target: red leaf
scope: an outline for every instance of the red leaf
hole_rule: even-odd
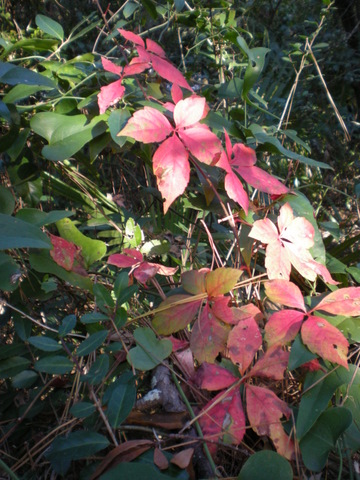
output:
[[[105,57],[102,57],[101,59],[103,68],[105,70],[118,75],[121,76],[123,71],[123,69],[122,67],[115,64],[109,60]]]
[[[122,80],[120,79],[106,86],[100,88],[100,92],[98,95],[98,99],[99,113],[103,115],[109,106],[113,105],[119,101],[123,97],[125,92],[125,88],[121,84]]]
[[[229,332],[229,327],[223,323],[219,322],[211,312],[207,303],[201,313],[198,319],[195,323],[193,327],[190,343],[190,347],[195,357],[199,363],[207,362],[214,363],[217,356],[225,347],[226,342]]]
[[[237,325],[240,321],[245,320],[249,318],[255,318],[256,321],[260,321],[263,317],[263,316],[259,309],[252,304],[245,305],[240,307],[229,307],[230,297],[220,296],[212,298],[211,302],[211,309],[215,316],[219,319],[225,323],[232,325]]]
[[[167,59],[161,58],[157,56],[152,54],[151,59],[152,65],[154,69],[159,75],[159,76],[168,81],[188,90],[193,91],[184,77],[177,68],[170,63]]]
[[[312,352],[317,354],[324,359],[343,366],[348,369],[347,357],[349,344],[347,340],[339,330],[324,319],[319,317],[311,316],[302,324],[301,334],[303,342]]]
[[[239,444],[243,439],[245,432],[245,417],[242,405],[240,393],[238,387],[225,395],[222,391],[202,409],[201,413],[203,413],[199,419],[199,423],[201,427],[204,437],[210,440],[215,441],[222,439],[224,443],[231,444]],[[212,444],[208,446],[212,453],[216,452],[216,447]]]
[[[129,120],[127,124],[118,134],[118,136],[127,136],[144,143],[162,142],[174,130],[170,123],[164,115],[156,109],[151,107],[144,107],[144,109],[136,111],[132,117]]]
[[[254,367],[250,370],[249,376],[253,376],[269,378],[275,380],[282,380],[284,377],[284,372],[287,367],[290,353],[284,350],[279,346],[274,345],[268,349],[265,353],[257,362]]]
[[[326,372],[325,370],[320,364],[318,359],[314,359],[301,365],[301,368],[303,368],[310,372],[312,371],[316,371],[321,370],[325,372]]]
[[[157,274],[159,269],[159,265],[152,263],[147,262],[143,261],[134,271],[133,274],[136,279],[142,284],[145,285],[149,279],[153,278]]]
[[[265,283],[265,290],[267,295],[271,301],[290,307],[297,308],[305,312],[306,310],[303,297],[301,292],[298,286],[293,283],[286,280],[279,279],[275,279]]]
[[[158,308],[168,307],[164,311],[156,313],[153,322],[153,326],[158,333],[164,335],[169,335],[185,328],[193,319],[198,310],[202,300],[194,301],[177,305],[173,305],[173,303],[182,300],[191,299],[191,295],[172,295],[160,304]]]
[[[200,121],[203,115],[206,103],[205,98],[194,95],[183,100],[179,100],[176,105],[174,111],[174,120],[177,128],[183,128],[188,127],[194,125]]]
[[[271,438],[278,453],[284,456],[290,460],[294,454],[294,446],[292,441],[285,433],[281,424],[280,420],[284,415],[287,419],[291,416],[291,411],[287,404],[281,400],[269,389],[246,384],[246,394],[247,412],[250,424],[254,431],[260,436],[266,435]]]
[[[174,455],[170,461],[173,464],[177,466],[182,469],[186,469],[189,466],[194,453],[194,448],[189,448],[184,450],[183,450]]]
[[[305,315],[301,312],[293,310],[281,310],[271,315],[265,326],[265,339],[269,346],[276,345],[284,345],[294,339],[299,331]]]
[[[226,388],[232,385],[238,378],[236,377],[226,369],[217,365],[204,362],[199,368],[196,373],[195,377],[193,379],[194,383],[200,388],[205,389],[211,391],[221,390]]]
[[[127,31],[123,29],[118,29],[118,30],[123,37],[127,40],[132,42],[145,48],[145,44],[142,38],[138,35],[133,33],[134,32]]]
[[[242,167],[249,167],[254,166],[257,160],[255,151],[252,148],[240,143],[238,143],[233,146],[232,152],[233,152],[232,166],[237,167],[235,168]],[[230,161],[230,156],[229,159]]]
[[[235,173],[231,171],[225,177],[224,187],[229,197],[240,205],[244,210],[247,216],[249,207],[249,201],[247,193],[245,191],[241,182]]]
[[[108,263],[122,268],[132,267],[138,263],[143,261],[143,255],[138,251],[134,249],[124,249],[122,254],[114,254],[110,255],[108,259]]]
[[[81,248],[70,242],[60,237],[50,234],[50,238],[53,248],[50,252],[52,259],[60,266],[66,270],[70,272],[73,268],[75,257],[81,252]]]
[[[205,125],[201,124],[197,124],[197,125],[186,129],[178,131],[178,135],[189,150],[198,160],[209,165],[212,165],[214,161],[221,152],[221,143],[218,137]]]
[[[288,193],[289,191],[287,187],[281,183],[281,182],[265,171],[255,166],[251,167],[242,167],[236,168],[241,177],[249,184],[262,192],[279,195]]]
[[[260,330],[258,326],[253,318],[249,318],[246,320],[240,321],[231,331],[228,338],[227,345],[229,351],[229,355],[232,362],[239,366],[239,370],[242,376],[250,365],[254,358],[256,353],[262,344],[262,338]]]
[[[129,64],[124,67],[123,76],[124,77],[141,73],[148,68],[150,68],[150,64],[146,62],[144,62],[141,58],[137,57],[134,57],[130,62]]]
[[[181,141],[176,136],[172,136],[162,143],[156,151],[153,157],[153,168],[157,181],[158,188],[165,199],[164,206],[164,214],[168,209],[175,199],[181,195],[185,190],[190,178],[190,166],[188,160],[188,154]]]
[[[151,52],[155,54],[160,57],[165,58],[166,56],[166,54],[162,47],[152,40],[148,38],[147,40],[146,38],[146,48],[148,52]]]
[[[181,283],[183,288],[189,293],[194,295],[204,293],[206,292],[206,287],[205,280],[207,273],[211,270],[205,268],[198,271],[194,270],[189,271],[182,273],[181,278]]]
[[[181,100],[183,99],[183,95],[182,91],[178,85],[177,84],[173,84],[171,91],[171,93],[172,99],[175,105]]]
[[[323,311],[334,315],[355,316],[360,316],[360,287],[349,287],[333,291],[328,295],[317,305],[315,309]]]
[[[172,343],[173,346],[172,351],[174,353],[178,351],[188,347],[189,343],[187,340],[183,340],[176,338],[171,335],[168,338]]]
[[[208,273],[205,280],[206,284],[206,290],[209,297],[213,297],[221,295],[227,293],[234,288],[239,278],[242,273],[240,270],[231,268],[222,267]]]

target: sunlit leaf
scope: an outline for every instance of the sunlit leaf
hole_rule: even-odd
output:
[[[226,388],[233,384],[237,379],[233,374],[226,369],[218,365],[205,362],[199,367],[196,373],[195,377],[193,379],[194,383],[200,388],[205,389],[211,391],[221,390]]]
[[[301,312],[293,310],[281,310],[271,315],[265,326],[265,339],[269,346],[276,345],[283,345],[293,340],[299,331],[305,315]]]
[[[210,298],[221,295],[227,293],[234,288],[239,278],[242,273],[242,271],[232,268],[222,267],[208,273],[205,280],[206,284],[206,290]]]
[[[245,372],[253,360],[256,353],[262,344],[262,338],[260,330],[255,320],[251,317],[247,319],[240,321],[231,331],[228,338],[227,345],[229,351],[229,355],[234,364],[238,365],[241,375]]]
[[[188,299],[192,299],[190,295],[172,295],[160,304],[159,308],[169,307],[164,310],[164,311],[156,313],[152,323],[155,330],[160,334],[165,335],[169,335],[185,328],[193,319],[201,304],[202,300],[193,301],[177,305],[173,305],[175,302]]]
[[[355,316],[360,316],[360,287],[349,287],[333,291],[329,294],[316,306],[316,310],[323,311],[334,315]]]
[[[276,279],[277,280],[272,280],[265,283],[265,290],[266,294],[270,299],[271,301],[290,307],[299,309],[305,312],[306,310],[303,297],[301,292],[298,286],[293,283],[286,280]]]
[[[155,108],[145,106],[143,110],[137,110],[129,120],[126,126],[118,134],[118,136],[127,136],[144,143],[149,143],[162,142],[166,137],[172,133],[173,128],[165,116]]]

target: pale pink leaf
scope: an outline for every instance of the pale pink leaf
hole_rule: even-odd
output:
[[[262,338],[260,330],[257,324],[253,318],[249,318],[239,322],[231,331],[228,338],[227,345],[229,352],[230,359],[239,367],[239,370],[242,376],[250,365],[254,358],[256,353],[262,344]]]
[[[244,209],[246,216],[249,208],[249,201],[248,196],[241,182],[235,173],[231,171],[231,172],[226,175],[224,185],[226,191],[229,197],[240,205]]]
[[[204,362],[198,369],[192,381],[200,388],[212,391],[220,390],[225,389],[232,385],[232,384],[239,379],[226,369],[218,365]]]
[[[193,91],[184,77],[177,68],[170,63],[167,59],[161,58],[155,55],[151,55],[151,60],[153,68],[157,72],[159,76],[168,81],[188,90]]]
[[[194,156],[200,161],[209,165],[212,165],[217,162],[222,150],[221,143],[218,137],[205,125],[197,124],[197,125],[186,129],[178,131],[178,134],[185,145]]]
[[[285,402],[281,400],[269,389],[246,384],[246,399],[248,419],[253,430],[260,436],[270,436],[278,453],[291,460],[294,453],[294,446],[292,441],[285,433],[281,424],[282,417],[289,418],[291,414],[291,410]]]
[[[174,111],[174,120],[177,128],[183,128],[191,126],[195,124],[200,121],[203,115],[206,103],[205,98],[194,95],[183,100],[179,100],[176,105]]]
[[[194,318],[202,302],[202,300],[191,301],[174,305],[175,302],[187,300],[191,300],[191,295],[173,295],[169,297],[160,304],[158,308],[164,310],[156,313],[152,323],[155,330],[162,335],[169,335],[185,328]]]
[[[146,47],[147,51],[148,51],[155,54],[159,56],[159,57],[166,58],[166,54],[162,47],[159,44],[148,38],[147,40],[146,38]]]
[[[289,226],[294,219],[293,211],[292,208],[289,203],[285,203],[280,209],[279,214],[277,221],[279,230],[281,232],[288,226]]]
[[[145,44],[143,40],[139,35],[135,34],[132,32],[122,29],[118,29],[119,33],[127,40],[132,42],[145,48]]]
[[[169,267],[159,264],[155,264],[158,268],[158,274],[160,275],[167,276],[171,276],[175,274],[177,272],[178,268],[179,267]]]
[[[266,218],[264,219],[255,221],[249,234],[249,237],[253,238],[263,243],[268,244],[272,242],[277,241],[279,235],[276,227],[270,219]]]
[[[242,405],[240,393],[238,388],[226,394],[222,391],[204,407],[200,413],[199,423],[204,437],[214,442],[221,440],[225,443],[238,445],[242,440],[245,433],[245,417]],[[210,442],[208,446],[212,454],[216,452],[216,444]]]
[[[196,359],[199,363],[207,362],[214,363],[217,356],[224,349],[229,332],[229,326],[217,320],[215,316],[211,312],[207,304],[206,304],[197,320],[194,324],[190,342],[190,347]]]
[[[118,136],[127,136],[144,143],[149,143],[162,142],[174,130],[167,118],[160,112],[156,109],[151,107],[144,107],[144,109],[136,111],[132,117],[129,120],[127,124],[118,134]]]
[[[323,299],[321,301],[314,309],[323,311],[334,315],[355,316],[360,316],[360,287],[349,287],[347,288],[339,289],[332,292]]]
[[[169,111],[173,113],[175,108],[175,105],[171,102],[165,102],[163,105],[164,108]]]
[[[108,107],[115,104],[124,96],[125,92],[125,87],[121,85],[122,80],[120,79],[106,86],[101,87],[100,92],[98,95],[98,102],[100,115],[101,114],[105,113]]]
[[[312,260],[311,264],[315,272],[323,278],[324,282],[330,284],[334,285],[338,285],[340,282],[335,281],[332,277],[329,271],[326,267],[326,266],[314,260]]]
[[[183,99],[183,94],[181,89],[177,84],[173,84],[171,89],[171,93],[172,99],[175,105],[181,100]]]
[[[293,340],[299,331],[304,317],[304,313],[294,310],[282,310],[272,314],[265,326],[265,339],[269,346],[276,345],[283,345]]]
[[[280,232],[280,239],[288,241],[302,249],[310,249],[314,245],[314,241],[315,231],[313,226],[308,220],[303,217],[297,217],[292,220],[290,224],[283,228]],[[281,210],[283,210],[283,206]]]
[[[124,249],[122,254],[113,254],[109,256],[108,260],[108,264],[114,265],[121,268],[125,268],[134,266],[138,263],[143,261],[143,257],[141,253],[134,249]]]
[[[206,290],[209,297],[213,297],[221,295],[227,293],[234,288],[239,278],[242,273],[242,271],[232,268],[222,267],[208,273],[205,280],[206,284]]]
[[[122,67],[115,64],[109,60],[105,57],[102,57],[101,59],[104,70],[105,70],[118,75],[121,76],[123,71],[123,69]]]
[[[176,136],[172,136],[162,143],[153,156],[153,170],[157,180],[158,188],[165,200],[164,205],[164,214],[168,209],[175,199],[181,195],[185,190],[189,182],[190,176],[190,166],[188,160],[188,154],[181,141]]]
[[[279,304],[294,308],[297,308],[305,312],[306,310],[303,297],[301,292],[298,286],[293,283],[288,281],[284,279],[275,279],[265,283],[265,291],[268,298],[272,301]]]
[[[343,366],[348,369],[347,357],[349,344],[347,340],[340,331],[326,320],[319,317],[311,316],[302,324],[301,334],[303,342],[309,349],[312,352],[329,361]]]
[[[249,373],[249,376],[254,377],[262,377],[269,378],[275,380],[282,380],[284,377],[284,372],[287,367],[290,353],[288,351],[284,351],[281,346],[275,345],[267,349],[265,353],[256,363]]]
[[[265,265],[269,279],[283,279],[288,280],[290,277],[291,268],[291,264],[289,256],[288,251],[279,240],[277,240],[272,242],[267,245],[266,250]]]
[[[278,180],[268,173],[261,169],[255,166],[251,167],[240,167],[236,170],[242,178],[249,184],[260,191],[265,192],[270,194],[274,194],[279,195],[288,193],[289,189]]]

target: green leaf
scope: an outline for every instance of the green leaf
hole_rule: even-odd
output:
[[[19,373],[24,370],[29,366],[31,362],[27,359],[19,356],[8,358],[5,360],[0,361],[0,379],[10,378],[13,377]]]
[[[54,223],[64,218],[71,217],[74,213],[74,212],[62,210],[54,210],[50,212],[46,212],[33,208],[23,208],[17,212],[16,217],[22,220],[32,224],[38,227],[40,227]]]
[[[291,347],[288,365],[288,369],[291,371],[312,360],[318,357],[316,356],[318,355],[311,353],[303,343],[300,335],[297,335]]]
[[[282,456],[275,452],[267,450],[263,450],[255,453],[245,462],[238,476],[238,480],[293,480],[293,472],[290,463]]]
[[[97,323],[103,321],[109,320],[109,317],[106,315],[102,313],[98,312],[90,312],[92,313],[85,314],[80,318],[81,323],[88,324]]]
[[[55,83],[50,79],[38,73],[28,69],[13,65],[14,64],[8,63],[0,62],[0,83],[11,85],[25,84],[26,85],[36,85],[54,88],[56,88]]]
[[[243,94],[242,92],[243,98],[246,98],[249,92],[254,85],[257,81],[261,74],[265,64],[265,58],[270,49],[260,47],[249,49],[243,37],[237,36],[237,41],[240,47],[244,54],[248,56],[248,65],[245,72],[244,81]]]
[[[63,318],[63,319],[58,331],[59,336],[64,337],[74,329],[76,325],[77,320],[75,315],[68,315]]]
[[[92,352],[102,345],[106,338],[108,334],[108,330],[101,330],[91,335],[80,344],[76,352],[77,356],[84,356]]]
[[[13,195],[9,189],[3,186],[0,186],[0,213],[7,215],[11,215],[13,213],[15,206],[15,200]]]
[[[32,370],[23,370],[23,371],[19,373],[12,378],[12,384],[14,388],[28,388],[35,383],[39,376],[37,373]]]
[[[1,273],[0,278],[0,290],[7,291],[14,291],[18,287],[19,281],[21,277],[21,271],[19,267],[15,261],[8,255],[0,251],[0,269]]]
[[[136,395],[135,378],[131,372],[126,372],[116,381],[117,385],[111,395],[107,408],[106,414],[110,424],[114,428],[118,428],[131,412],[136,400]]]
[[[76,245],[81,247],[81,252],[85,263],[85,267],[87,268],[100,259],[106,254],[107,248],[105,243],[99,240],[93,239],[87,237],[78,230],[73,222],[69,218],[65,218],[55,223],[61,237],[67,240],[72,242]]]
[[[74,417],[79,418],[86,418],[95,412],[96,408],[95,405],[89,402],[79,402],[75,404],[70,408],[70,412]]]
[[[89,372],[85,375],[81,375],[81,381],[89,383],[91,385],[95,385],[101,383],[103,379],[106,375],[109,369],[109,359],[108,355],[104,354],[99,356],[98,356],[97,360],[91,365]]]
[[[86,116],[82,114],[73,116],[63,115],[52,112],[41,112],[34,115],[30,122],[31,128],[39,135],[47,139],[50,144],[43,148],[42,153],[47,160],[58,161],[68,159],[77,152],[87,143],[99,135],[105,132],[107,127],[104,121],[108,118],[105,114],[95,117],[89,122]]]
[[[145,8],[152,18],[154,20],[158,19],[157,18],[157,13],[156,8],[152,0],[141,0],[141,2]]]
[[[135,348],[131,349],[127,357],[129,363],[139,370],[151,370],[169,356],[172,351],[172,344],[170,340],[166,339],[158,340],[152,330],[148,327],[144,328],[137,328],[134,333],[134,337],[136,341],[137,345]]]
[[[50,35],[50,36],[58,38],[62,42],[64,38],[64,32],[62,26],[57,22],[46,16],[39,14],[35,16],[35,22],[38,27],[44,32]]]
[[[0,213],[0,250],[19,248],[35,248],[50,249],[52,248],[51,243],[47,236],[37,227],[14,217]]]
[[[29,337],[28,342],[35,347],[40,350],[51,352],[57,351],[63,348],[61,344],[60,344],[55,340],[51,338],[44,336],[39,336],[41,335],[37,336]]]
[[[312,427],[322,413],[327,407],[330,400],[337,389],[342,385],[348,383],[351,379],[351,373],[342,367],[339,368],[327,375],[320,371],[313,372],[309,372],[306,377],[303,388],[305,392],[301,399],[296,424],[296,431],[298,439],[301,440],[304,436]]]
[[[5,48],[0,57],[2,59],[7,57],[15,50],[20,49],[29,50],[32,54],[35,50],[42,51],[54,51],[57,46],[59,41],[56,39],[42,39],[33,37],[31,38],[23,39],[16,42],[12,44]],[[16,81],[16,76],[15,72],[11,72],[11,76],[7,76],[4,83],[6,83],[14,85],[18,83],[29,83],[25,81]],[[42,84],[35,81],[30,77],[34,84]],[[49,79],[48,80],[48,85],[50,81],[53,85],[53,82]],[[10,80],[15,83],[10,83],[9,79]]]
[[[151,464],[123,462],[118,465],[99,477],[99,480],[132,480],[136,479],[147,480],[173,480],[174,477],[163,474]]]
[[[109,290],[103,285],[99,283],[96,283],[93,288],[93,292],[95,296],[96,305],[101,311],[105,312],[105,313],[114,308],[114,301]]]
[[[121,306],[126,303],[138,292],[139,286],[137,285],[130,285],[130,286],[120,292],[118,296],[116,296],[117,306]],[[127,274],[125,271],[124,274],[125,272],[127,276]]]
[[[14,86],[3,98],[4,103],[14,103],[26,98],[38,92],[46,90],[52,90],[55,88],[51,86],[41,85],[32,85],[21,84]]]
[[[215,270],[207,274],[205,280],[206,286],[206,290],[209,296],[218,296],[227,293],[234,288],[239,278],[242,273],[240,270],[231,268],[222,267]]]
[[[108,119],[108,123],[112,140],[116,143],[121,147],[123,147],[127,141],[127,137],[116,136],[125,126],[131,116],[130,112],[126,109],[118,109],[116,110],[112,110]]]
[[[116,298],[120,297],[121,293],[126,290],[129,284],[129,277],[127,272],[125,271],[121,271],[116,278],[114,285],[114,293]]]
[[[352,423],[352,416],[350,411],[345,408],[336,407],[322,413],[316,422],[313,426],[300,442],[300,448],[305,466],[310,470],[317,472],[322,470],[325,466],[329,454],[335,447],[338,439]]]
[[[46,452],[45,456],[50,462],[56,472],[62,475],[65,475],[71,463],[71,461],[89,457],[97,452],[106,448],[110,444],[106,437],[97,433],[83,430],[84,431],[71,432],[65,436],[56,438],[52,443],[50,447]]]
[[[218,90],[218,96],[221,98],[240,98],[243,90],[244,81],[239,78],[235,77],[237,78],[232,79],[229,81],[222,84],[221,85]]]
[[[67,373],[71,371],[73,367],[73,362],[66,357],[58,355],[54,356],[48,356],[39,360],[35,362],[34,367],[37,371],[50,374],[59,375]]]

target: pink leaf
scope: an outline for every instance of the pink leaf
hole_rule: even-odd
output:
[[[150,64],[144,61],[138,57],[134,57],[130,62],[129,64],[124,67],[123,75],[124,77],[141,73],[148,68],[150,68]]]
[[[301,368],[311,372],[312,371],[316,371],[321,370],[325,372],[327,371],[320,365],[320,364],[318,359],[314,359],[301,365]]]
[[[118,75],[121,76],[123,71],[123,69],[122,67],[115,64],[109,60],[105,57],[102,57],[101,59],[104,70],[105,70]]]
[[[143,261],[143,257],[141,253],[134,249],[124,249],[122,254],[116,254],[110,255],[108,259],[108,263],[116,266],[122,268],[132,267],[138,263]]]
[[[155,314],[153,321],[153,327],[160,335],[169,335],[185,328],[194,318],[203,300],[191,301],[183,304],[173,305],[176,302],[184,300],[191,299],[191,295],[172,295],[160,304],[158,308],[164,308],[164,310]]]
[[[289,192],[288,188],[284,185],[278,180],[268,173],[261,169],[255,166],[251,167],[239,167],[237,170],[241,177],[249,184],[255,188],[263,192],[280,195],[285,194]]]
[[[194,383],[200,388],[205,389],[211,391],[221,390],[226,388],[232,385],[238,378],[236,377],[226,369],[217,365],[204,362],[199,368],[196,373],[195,377],[193,379]]]
[[[307,220],[303,217],[298,217],[293,219],[290,224],[281,230],[280,238],[289,242],[297,246],[302,249],[310,249],[314,244],[314,239],[315,231],[313,225]],[[283,212],[284,207],[288,207],[288,204],[285,204],[281,209]]]
[[[155,55],[151,55],[151,60],[153,68],[157,72],[159,76],[168,81],[188,90],[193,91],[184,77],[177,68],[170,63],[167,59],[161,58]]]
[[[269,378],[275,380],[282,380],[284,377],[284,372],[287,367],[290,353],[282,349],[281,346],[274,345],[268,349],[265,353],[256,363],[249,373],[249,376],[255,377],[253,376]]]
[[[188,154],[182,143],[176,136],[172,136],[162,143],[153,156],[153,167],[154,173],[157,179],[157,184],[160,191],[165,200],[164,205],[164,214],[168,209],[175,199],[181,195],[185,190],[188,184],[190,177],[190,166],[188,160]]]
[[[243,144],[239,143],[234,145],[233,150],[233,155],[234,157],[231,165],[237,168],[240,167],[250,167],[256,164],[256,155],[255,151],[251,148]]]
[[[224,443],[231,444],[239,444],[243,439],[245,432],[245,416],[243,410],[239,388],[226,394],[222,391],[204,407],[199,421],[204,437],[210,440],[215,441],[222,439]],[[216,447],[213,443],[208,445],[211,452],[216,453]]]
[[[198,160],[209,165],[212,165],[221,152],[221,143],[218,137],[205,125],[197,124],[196,126],[188,128],[185,130],[178,131],[178,135],[189,150]]]
[[[270,300],[276,303],[290,307],[297,308],[305,312],[306,310],[303,297],[301,292],[298,286],[293,283],[286,280],[279,279],[275,279],[265,283],[265,290],[266,294]]]
[[[200,121],[203,115],[205,107],[205,98],[194,95],[183,100],[179,100],[175,106],[174,115],[174,120],[177,128],[183,128],[191,126],[195,124]]]
[[[291,270],[291,264],[289,256],[289,251],[283,244],[280,240],[275,240],[277,241],[272,242],[267,245],[266,250],[265,265],[269,279],[289,279]]]
[[[238,269],[222,267],[208,273],[205,280],[206,284],[206,290],[209,297],[213,297],[221,295],[227,293],[234,288],[242,272]]]
[[[136,279],[142,284],[145,285],[149,279],[153,278],[158,273],[159,269],[159,265],[152,263],[146,262],[144,261],[135,269],[133,274]]]
[[[171,459],[170,462],[175,465],[181,469],[185,469],[189,467],[194,453],[194,448],[187,448],[189,449],[182,450],[174,455]]]
[[[130,119],[124,129],[119,132],[117,136],[127,136],[144,143],[149,143],[162,142],[174,130],[170,123],[164,115],[156,109],[151,107],[144,107],[144,109],[136,111]]]
[[[240,205],[244,210],[247,216],[249,205],[249,201],[247,193],[245,191],[241,182],[238,178],[236,174],[231,171],[231,172],[226,175],[224,185],[226,191],[229,197]]]
[[[334,315],[355,316],[360,316],[360,287],[349,287],[333,291],[328,295],[317,305],[315,309],[323,311]]]
[[[176,338],[172,335],[167,338],[172,342],[173,347],[172,350],[173,354],[174,353],[184,349],[188,347],[189,346],[189,342],[187,340],[183,340]]]
[[[254,431],[260,436],[266,435],[271,438],[278,453],[284,456],[290,460],[294,454],[294,446],[292,440],[285,434],[280,420],[284,415],[287,419],[291,416],[291,411],[287,404],[281,400],[270,390],[266,388],[254,386],[246,384],[246,396],[247,412],[250,424]]]
[[[155,264],[158,268],[158,272],[156,272],[160,275],[167,276],[171,276],[175,274],[177,272],[178,268],[179,267],[167,267],[163,265],[159,264]]]
[[[277,241],[278,237],[278,232],[275,226],[271,220],[267,218],[255,221],[251,230],[249,234],[250,237],[258,240],[263,243],[268,244],[272,242]]]
[[[207,362],[214,363],[217,356],[225,347],[226,342],[229,332],[229,327],[217,320],[215,316],[211,312],[207,304],[206,303],[198,319],[195,323],[193,327],[190,343],[190,347],[195,357],[199,363]]]
[[[250,365],[254,358],[256,353],[262,344],[262,337],[258,326],[253,318],[249,318],[249,319],[241,321],[232,329],[229,335],[227,345],[229,351],[229,355],[232,362],[238,365],[240,373],[243,375],[244,373]]]
[[[319,317],[311,316],[302,324],[301,334],[303,342],[312,352],[317,354],[324,359],[343,366],[348,369],[347,357],[349,344],[347,340],[339,330],[324,319]]]
[[[132,42],[145,48],[145,44],[141,37],[139,35],[132,33],[134,32],[127,31],[123,29],[118,29],[119,33],[127,40]]]
[[[276,345],[283,345],[293,340],[299,331],[304,317],[304,313],[294,310],[281,310],[271,315],[265,326],[265,339],[269,346]]]
[[[240,307],[230,307],[229,304],[230,297],[220,296],[216,297],[213,297],[210,302],[212,311],[216,317],[225,323],[232,325],[237,325],[241,321],[246,320],[250,318],[255,318],[256,321],[260,321],[263,317],[259,309],[252,304],[245,305]]]
[[[226,153],[227,157],[227,158],[228,163],[232,156],[232,146],[230,138],[226,130],[224,130],[225,136]],[[230,164],[229,165],[230,167]]]
[[[183,95],[182,91],[178,85],[177,84],[173,84],[171,91],[171,93],[172,99],[175,105],[181,100],[183,99]]]
[[[162,47],[152,40],[148,38],[147,40],[146,38],[146,47],[147,51],[155,54],[160,57],[165,58],[166,58],[166,54]]]
[[[120,79],[106,86],[100,88],[100,92],[98,95],[98,102],[100,115],[101,114],[105,113],[108,107],[115,104],[124,96],[125,92],[125,88],[121,84],[122,80]]]

